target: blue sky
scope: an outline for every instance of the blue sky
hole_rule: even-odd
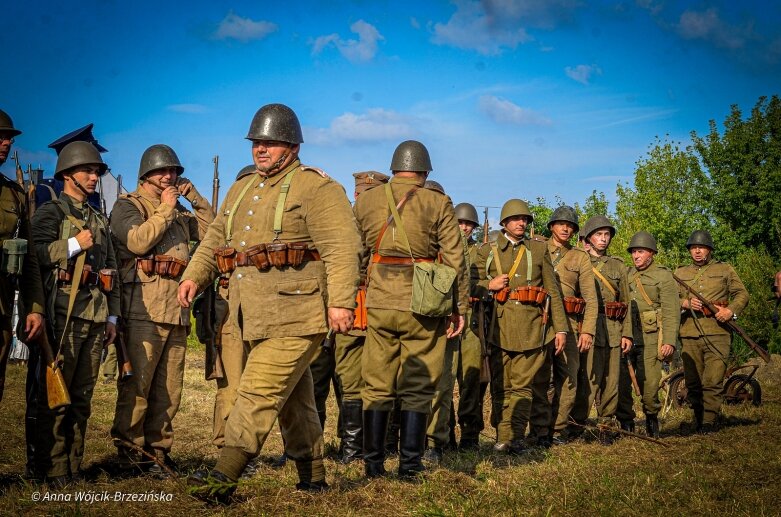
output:
[[[155,143],[167,143],[177,151],[188,175],[205,196],[211,194],[212,156],[220,155],[223,197],[236,171],[251,162],[250,145],[244,138],[254,111],[268,102],[284,102],[298,113],[304,132],[301,161],[322,168],[351,190],[353,172],[371,169],[387,172],[393,150],[400,141],[414,137],[429,146],[434,170],[431,178],[442,183],[455,202],[499,206],[509,197],[560,199],[570,204],[582,201],[595,188],[613,198],[616,182],[630,180],[635,166],[657,134],[688,142],[690,131],[706,132],[710,118],[721,122],[733,103],[748,111],[760,96],[778,93],[781,75],[781,4],[768,2],[667,2],[656,0],[589,2],[572,0],[396,1],[294,2],[222,2],[194,0],[186,3],[97,1],[67,2],[11,2],[3,8],[4,77],[0,85],[0,105],[24,132],[15,144],[23,163],[41,164],[50,177],[56,157],[46,145],[65,133],[93,121],[99,142],[110,150],[104,158],[116,174],[135,179],[142,150]]]

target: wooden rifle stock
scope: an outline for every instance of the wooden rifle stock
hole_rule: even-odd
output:
[[[740,335],[753,351],[759,355],[768,365],[771,361],[770,355],[767,350],[759,345],[737,324],[732,319],[724,323],[731,329]],[[703,304],[714,315],[718,313],[720,307],[717,307],[680,278],[673,273],[673,278],[683,287]]]
[[[633,389],[636,395],[639,397],[642,395],[636,375],[636,372],[634,366],[631,361],[630,357],[628,355],[624,355],[627,366],[628,371],[632,384]]]
[[[118,325],[116,338],[115,339],[115,347],[117,355],[117,359],[119,366],[119,374],[122,381],[134,376],[134,371],[127,352],[125,337],[125,330],[124,321]]]
[[[53,410],[67,406],[71,404],[67,386],[64,379],[61,368],[61,364],[54,358],[50,342],[47,328],[43,328],[41,333],[35,342],[40,350],[41,356],[45,365],[45,379],[48,403],[48,407]]]
[[[198,339],[205,347],[205,380],[211,380],[224,379],[224,367],[221,358],[221,346],[222,324],[216,321],[216,313],[217,295],[215,286],[209,285],[198,298],[192,308],[196,319],[196,332]]]

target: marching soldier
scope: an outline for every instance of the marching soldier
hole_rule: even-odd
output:
[[[680,308],[677,285],[669,269],[655,263],[654,258],[657,251],[656,239],[649,232],[641,231],[632,236],[627,251],[632,255],[633,265],[628,272],[633,327],[634,347],[630,353],[637,375],[637,379],[642,395],[642,404],[646,419],[646,433],[656,439],[660,433],[657,415],[660,409],[658,390],[662,372],[662,363],[670,360],[675,350],[680,322]],[[631,391],[626,368],[622,368],[619,392],[619,407],[616,415],[623,429],[633,430],[635,414],[632,405]]]
[[[88,196],[96,191],[99,176],[105,174],[107,167],[96,148],[88,142],[76,141],[66,145],[59,154],[54,177],[64,182],[64,189],[59,198],[39,206],[33,217],[32,234],[41,269],[55,332],[53,346],[60,349],[58,355],[62,360],[62,372],[70,395],[71,405],[54,410],[48,408],[45,382],[39,383],[43,393],[38,396],[36,470],[55,485],[60,486],[79,478],[92,395],[97,378],[103,346],[113,342],[116,334],[116,320],[119,314],[119,286],[115,281],[117,265],[107,222],[104,217],[87,203]]]
[[[256,457],[278,417],[288,456],[295,461],[300,481],[296,486],[301,490],[321,491],[327,488],[322,457],[322,430],[315,407],[310,362],[329,329],[346,333],[352,326],[359,271],[359,239],[344,189],[320,170],[302,165],[297,157],[303,140],[299,120],[289,107],[271,103],[256,112],[248,133],[257,172],[243,177],[230,188],[221,210],[192,258],[179,287],[179,302],[187,308],[199,290],[211,284],[219,272],[229,277],[229,314],[242,340],[249,343],[250,350],[238,389],[238,397],[225,426],[225,443],[213,471],[197,470],[189,479],[199,497],[227,502],[248,461]]]
[[[189,310],[182,310],[177,301],[178,283],[189,258],[189,244],[202,238],[214,216],[210,204],[183,175],[184,170],[174,150],[165,144],[157,144],[148,148],[141,157],[137,189],[116,201],[110,220],[111,231],[115,238],[122,285],[123,327],[127,356],[137,375],[118,383],[116,409],[111,434],[117,448],[120,468],[127,471],[147,461],[129,443],[145,449],[166,465],[174,466],[169,456],[174,434],[172,423],[180,404],[184,374],[186,342],[190,324]],[[148,466],[151,472],[162,474],[161,465],[154,463]],[[189,211],[178,201],[182,197],[188,200],[194,211]]]
[[[578,422],[585,422],[598,390],[601,396],[597,414],[602,418],[610,419],[615,416],[617,408],[619,375],[622,356],[628,353],[632,346],[632,336],[631,315],[629,311],[629,293],[627,269],[622,260],[607,254],[607,250],[615,234],[615,228],[607,217],[599,214],[587,220],[582,231],[589,255],[596,282],[599,311],[592,350],[587,361],[581,365],[575,408],[573,410],[573,418]]]
[[[478,275],[477,293],[483,295],[490,291],[495,299],[494,313],[489,333],[489,341],[492,345],[491,356],[491,390],[494,407],[492,412],[497,431],[497,443],[494,450],[521,455],[525,450],[523,439],[531,411],[533,381],[546,360],[547,311],[549,306],[553,321],[555,354],[561,353],[564,349],[569,331],[569,325],[564,309],[561,293],[545,243],[527,237],[525,232],[533,217],[526,202],[512,198],[504,204],[500,216],[503,229],[495,244],[480,247],[477,254],[476,267],[472,267],[472,275]]]
[[[371,265],[367,275],[368,332],[362,356],[364,418],[364,458],[366,476],[373,477],[385,475],[385,435],[394,401],[400,398],[400,446],[399,476],[413,477],[424,470],[421,459],[425,445],[427,422],[436,388],[442,373],[446,339],[461,333],[468,296],[468,283],[465,276],[463,248],[452,204],[447,196],[435,190],[422,188],[428,174],[432,169],[429,154],[424,145],[416,141],[405,141],[397,146],[391,162],[392,180],[383,187],[365,192],[356,200],[354,211],[363,240],[364,254],[364,263],[371,257]],[[418,314],[411,311],[413,275],[418,263],[433,263],[439,255],[443,264],[452,268],[456,283],[450,288],[458,291],[453,304],[443,298],[443,312],[452,314],[448,317]],[[440,311],[424,311],[435,315]]]
[[[343,425],[343,431],[340,450],[342,463],[349,463],[363,457],[363,403],[361,395],[364,384],[361,372],[362,357],[366,339],[367,319],[365,299],[366,295],[366,271],[362,270],[357,304],[355,324],[348,334],[335,336],[335,349],[336,373],[342,392],[342,400],[339,414]],[[371,189],[389,182],[389,176],[375,171],[368,171],[353,174],[355,179],[354,198]]]
[[[680,292],[682,314],[680,332],[686,386],[688,391],[688,399],[692,407],[698,432],[707,433],[715,431],[722,399],[722,391],[724,376],[728,363],[732,337],[731,330],[724,324],[744,311],[749,301],[749,294],[732,266],[712,258],[714,244],[710,233],[704,230],[695,230],[686,243],[694,264],[679,267],[674,274],[719,308],[718,312],[714,315],[695,297],[681,287]]]
[[[547,226],[552,236],[547,242],[547,251],[562,294],[568,325],[567,343],[561,353],[555,354],[548,351],[545,365],[540,370],[534,383],[531,422],[538,444],[546,446],[552,442],[562,443],[578,434],[578,430],[568,427],[575,406],[579,371],[582,363],[589,363],[596,326],[598,309],[594,275],[587,252],[570,244],[570,240],[580,229],[576,211],[570,206],[559,206],[552,214]],[[548,402],[548,390],[552,376],[554,391],[552,402]]]
[[[33,249],[27,216],[28,208],[26,194],[19,184],[0,174],[0,245],[2,245],[2,269],[0,273],[0,401],[3,395],[6,368],[12,342],[12,317],[14,306],[14,293],[18,289],[20,293],[19,316],[23,323],[27,342],[37,339],[43,329],[43,319],[45,299],[37,256]],[[6,162],[14,142],[14,138],[23,132],[14,127],[13,122],[8,114],[0,109],[0,167]]]

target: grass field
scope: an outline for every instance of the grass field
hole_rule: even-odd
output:
[[[441,467],[428,473],[424,482],[413,484],[391,478],[366,482],[361,464],[343,466],[329,459],[325,465],[332,490],[319,496],[295,491],[297,478],[293,464],[276,470],[265,460],[254,477],[240,484],[234,504],[227,508],[209,506],[187,495],[183,476],[202,464],[213,465],[217,450],[210,444],[214,384],[203,381],[203,352],[189,349],[182,407],[174,423],[176,434],[172,456],[178,463],[182,478],[161,480],[145,477],[112,480],[114,452],[109,436],[115,397],[115,386],[97,384],[85,456],[86,480],[57,492],[25,481],[21,477],[24,467],[24,365],[9,365],[0,423],[0,515],[199,515],[214,512],[229,515],[569,515],[781,515],[781,389],[781,356],[773,355],[773,363],[757,372],[765,395],[762,406],[725,406],[723,431],[709,436],[692,435],[688,432],[689,410],[672,410],[663,421],[662,434],[668,448],[633,438],[624,438],[611,446],[602,445],[591,437],[518,459],[492,453],[493,430],[486,430],[480,452],[464,454],[447,453]],[[263,450],[266,460],[283,452],[279,432],[275,429]],[[330,451],[336,448],[333,403],[324,439]],[[115,501],[116,495],[150,499],[152,494],[163,494],[163,501]],[[75,501],[91,494],[106,501]],[[395,468],[396,460],[389,460],[388,467]]]

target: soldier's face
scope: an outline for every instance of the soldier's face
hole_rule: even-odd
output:
[[[608,247],[611,241],[611,234],[610,230],[606,229],[598,229],[589,236],[588,242],[594,249],[600,252],[604,252]]]
[[[708,247],[699,245],[692,245],[689,249],[693,262],[697,265],[702,265],[708,262],[712,251]]]
[[[521,239],[524,236],[529,220],[528,216],[522,215],[517,215],[506,218],[503,222],[505,230],[511,237],[517,240]]]
[[[95,165],[86,165],[84,166],[80,166],[73,172],[69,176],[71,180],[75,183],[77,182],[89,194],[96,192],[97,185],[100,171],[99,167]]]
[[[262,173],[266,173],[281,169],[292,162],[299,149],[299,145],[291,146],[287,143],[268,140],[253,140],[252,147],[253,160],[257,169]]]
[[[631,253],[632,259],[635,266],[638,270],[642,270],[648,267],[653,262],[654,253],[652,250],[644,248],[632,248]]]
[[[470,237],[476,226],[472,221],[459,220],[458,223],[459,227],[463,233],[466,238]]]
[[[161,190],[161,191],[170,186],[174,186],[178,177],[177,170],[175,167],[168,167],[154,170],[145,175],[145,179]]]
[[[9,133],[0,132],[0,165],[2,165],[7,159],[10,154],[13,142],[13,136]]]
[[[575,232],[575,227],[572,223],[561,221],[555,221],[551,226],[551,231],[556,240],[562,243],[569,241]]]

